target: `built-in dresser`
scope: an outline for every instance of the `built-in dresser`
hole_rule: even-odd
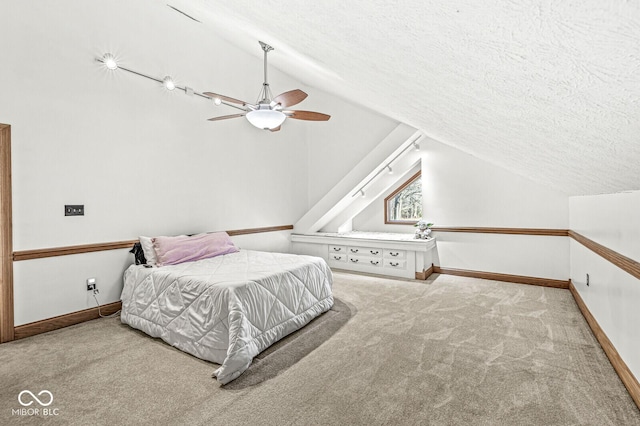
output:
[[[374,232],[354,232],[345,233],[292,234],[292,252],[299,254],[305,254],[323,257],[332,268],[349,270],[399,277],[425,279],[425,272],[433,265],[433,251],[435,247],[435,238],[424,240],[415,239],[413,234],[405,234]]]

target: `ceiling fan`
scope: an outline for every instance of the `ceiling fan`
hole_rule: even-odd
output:
[[[330,119],[330,115],[312,111],[292,110],[285,109],[303,101],[308,95],[301,90],[295,89],[273,97],[267,79],[267,54],[274,48],[260,40],[261,47],[264,52],[264,81],[257,102],[253,104],[226,96],[210,92],[203,92],[207,96],[212,98],[217,105],[223,104],[244,111],[241,113],[210,118],[209,121],[216,121],[246,116],[247,120],[257,128],[274,132],[280,130],[283,123],[287,118],[312,121],[326,121]],[[240,107],[233,104],[242,105]]]

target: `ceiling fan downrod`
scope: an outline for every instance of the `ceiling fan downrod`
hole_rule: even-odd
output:
[[[260,44],[264,52],[264,78],[263,87],[261,92],[258,98],[262,97],[262,100],[258,99],[258,103],[270,103],[273,96],[270,89],[268,82],[267,67],[267,55],[269,51],[274,50],[273,47],[259,40],[259,44]]]

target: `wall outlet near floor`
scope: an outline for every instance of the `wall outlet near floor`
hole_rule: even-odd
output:
[[[588,273],[586,275],[586,285],[589,286],[590,284],[590,277]]]
[[[87,291],[95,291],[97,288],[97,282],[96,278],[88,278],[87,281]]]

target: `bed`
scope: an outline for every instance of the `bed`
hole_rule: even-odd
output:
[[[124,273],[121,321],[154,337],[159,338],[183,351],[198,357],[221,365],[213,374],[221,384],[225,384],[235,379],[247,369],[255,356],[275,342],[304,326],[314,318],[330,309],[333,304],[331,271],[325,261],[318,257],[244,250],[237,252],[185,263],[150,268],[143,265],[131,265]]]

